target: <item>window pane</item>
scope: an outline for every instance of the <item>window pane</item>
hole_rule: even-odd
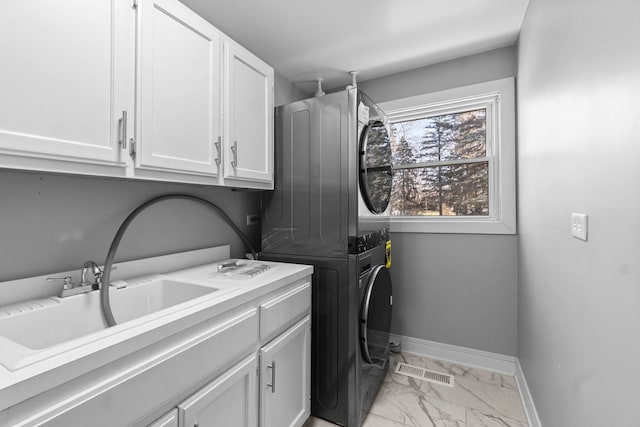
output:
[[[398,216],[488,216],[489,212],[488,179],[488,162],[480,162],[457,165],[404,169],[398,169],[394,170],[391,214]]]
[[[404,169],[394,170],[393,175],[393,179],[391,203],[391,215],[400,216],[404,216],[427,215],[425,205],[425,196],[422,187],[421,170],[417,169]]]
[[[486,108],[457,113],[449,114],[402,122],[392,124],[392,146],[394,154],[394,165],[404,165],[425,162],[446,161],[464,159],[471,159],[486,156]]]

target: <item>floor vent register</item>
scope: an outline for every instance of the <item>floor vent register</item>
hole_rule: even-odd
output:
[[[411,365],[404,363],[398,363],[395,370],[395,373],[418,379],[446,386],[453,387],[454,383],[454,376],[449,374],[442,373]]]

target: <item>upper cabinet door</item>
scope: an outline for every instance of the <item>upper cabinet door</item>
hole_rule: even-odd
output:
[[[273,88],[274,72],[272,68],[235,42],[229,40],[227,54],[227,98],[228,104],[226,122],[228,127],[225,155],[225,178],[271,183],[271,189],[273,182]]]
[[[215,175],[219,174],[221,127],[221,33],[210,24],[176,0],[151,0],[140,2],[140,49],[138,90],[139,102],[138,144],[136,158],[136,167],[201,175]]]
[[[134,82],[135,11],[131,2],[119,0],[29,0],[2,0],[0,4],[0,49],[2,60],[0,70],[0,166],[45,170],[76,171],[101,174],[100,166],[115,166],[124,170],[126,155],[122,153],[118,141],[122,128],[121,118],[124,110],[132,117]],[[74,169],[74,164],[93,165],[84,169]]]

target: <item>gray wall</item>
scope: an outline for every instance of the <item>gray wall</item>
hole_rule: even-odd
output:
[[[305,99],[311,96],[311,95],[294,85],[283,76],[276,72],[275,75],[275,84],[274,105],[277,106],[298,100]]]
[[[254,244],[258,242],[258,226],[245,227],[245,214],[259,213],[258,192],[233,192],[229,189],[192,185],[175,184],[3,170],[0,174],[0,228],[2,255],[0,259],[0,281],[45,274],[79,268],[85,260],[92,259],[99,263],[103,263],[114,235],[125,217],[138,205],[156,195],[178,192],[199,195],[220,205],[250,236]],[[117,260],[126,260],[206,247],[231,242],[234,255],[241,256],[246,250],[230,229],[213,210],[194,202],[180,200],[162,202],[149,208],[138,216],[128,229],[119,247]]]
[[[490,235],[393,233],[393,265],[391,271],[394,289],[394,313],[392,323],[392,332],[400,335],[514,356],[517,348],[517,237],[513,235]],[[515,47],[507,47],[382,78],[359,83],[359,87],[376,101],[380,102],[508,77],[516,75],[517,61]]]
[[[5,170],[0,170],[0,276],[0,282],[20,278],[46,274],[79,268],[87,258],[103,263],[114,235],[124,218],[138,205],[154,196],[167,193],[184,192],[201,196],[220,205],[246,233],[259,251],[259,226],[246,227],[246,214],[259,213],[260,192],[254,191],[234,191],[224,188],[194,185],[91,177]],[[166,201],[151,207],[139,215],[128,229],[118,251],[117,260],[127,260],[231,243],[233,256],[244,256],[245,249],[241,242],[215,212],[204,206],[190,201]],[[276,74],[275,98],[283,103],[306,97],[287,80]]]
[[[517,67],[517,54],[515,45],[436,64],[358,83],[359,87],[377,103],[422,94],[509,77],[516,77]]]
[[[392,321],[392,332],[403,335],[443,343],[515,356],[517,324],[517,244],[515,236],[447,234],[427,234],[393,233],[392,278],[394,290],[394,309]]]
[[[547,427],[640,427],[640,407],[638,400],[640,346],[640,222],[634,222],[639,211],[640,150],[640,2],[633,0],[564,0],[531,0],[519,41],[518,96],[519,150],[519,335],[518,355],[543,425]],[[570,236],[570,212],[589,214],[588,242]]]

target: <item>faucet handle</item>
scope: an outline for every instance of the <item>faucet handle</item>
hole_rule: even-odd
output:
[[[66,290],[74,288],[74,284],[71,282],[72,278],[68,276],[66,277],[50,277],[45,280],[50,281],[64,280],[63,281],[63,290]]]
[[[96,290],[101,284],[103,271],[96,262],[89,260],[82,265],[80,276],[80,281],[79,286],[83,287],[92,285]],[[88,281],[87,276],[87,271],[91,271],[94,278],[94,283],[92,284]],[[116,268],[117,267],[112,267],[112,270]]]
[[[105,272],[101,269],[97,269],[100,270],[94,275],[95,279],[95,285],[96,285],[100,286],[102,283],[102,277],[104,273]],[[117,270],[117,266],[113,266],[110,270],[111,271]]]

